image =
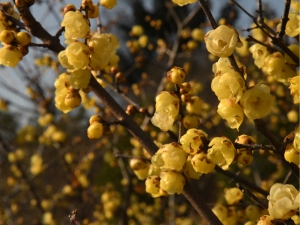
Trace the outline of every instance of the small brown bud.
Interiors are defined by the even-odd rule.
[[[73,4],[69,4],[65,6],[63,10],[64,15],[65,14],[70,11],[76,11],[76,8]]]
[[[123,73],[121,72],[117,72],[115,76],[116,81],[119,83],[123,83],[127,80],[126,79]]]
[[[15,0],[15,3],[16,7],[20,8],[25,6],[26,3],[25,0]]]
[[[182,94],[181,97],[181,101],[184,102],[189,102],[191,99],[191,95],[189,94]]]
[[[187,82],[185,82],[181,84],[180,87],[180,94],[188,94],[191,90],[191,85]]]
[[[111,66],[111,73],[113,74],[117,74],[115,73],[119,72],[119,68],[117,66],[113,66],[112,68]]]
[[[149,114],[148,113],[148,109],[144,107],[143,107],[139,109],[139,112],[145,115]]]
[[[137,108],[133,105],[128,105],[126,111],[127,114],[129,115],[133,115],[137,112]]]

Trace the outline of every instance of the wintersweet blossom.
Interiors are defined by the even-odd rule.
[[[228,126],[233,129],[237,129],[238,130],[240,126],[243,121],[244,117],[244,115],[242,107],[238,104],[234,102],[234,99],[224,99],[222,100],[221,100],[218,106],[218,110],[217,111],[220,116],[228,122]]]
[[[286,25],[286,27],[285,32],[287,36],[294,37],[298,35],[299,35],[300,31],[300,16],[296,13],[290,13],[289,15],[289,19]],[[281,27],[281,22],[280,22],[277,27],[277,31],[280,31]]]
[[[298,75],[293,77],[289,79],[288,80],[289,84],[290,82],[289,90],[290,88],[290,94],[292,95],[294,104],[296,104],[300,103],[300,90],[299,86],[300,82],[300,76]]]
[[[254,63],[258,68],[262,68],[264,65],[265,58],[269,55],[270,55],[270,53],[266,47],[257,43],[253,45],[249,48],[249,50],[252,54],[252,56],[254,59]]]
[[[152,123],[163,131],[168,131],[172,126],[178,114],[179,110],[179,100],[177,96],[173,93],[172,92],[162,91],[156,98],[156,110],[154,115],[151,120]]]
[[[207,157],[210,161],[226,170],[230,167],[229,166],[233,161],[235,157],[236,150],[232,142],[226,137],[214,137],[209,144],[209,148],[207,153]]]
[[[206,45],[207,50],[212,54],[219,57],[227,57],[231,55],[236,47],[240,47],[243,45],[239,38],[239,34],[238,33],[235,29],[225,25],[221,25],[215,29],[210,31],[206,34],[204,38]]]
[[[231,188],[225,189],[225,193],[224,195],[225,199],[229,205],[236,204],[242,199],[243,199],[243,193],[239,188],[235,187],[233,188]]]
[[[64,16],[62,23],[61,21],[61,26],[64,27],[65,27],[65,33],[66,43],[69,43],[79,38],[85,38],[90,32],[90,28],[87,19],[85,19],[82,13],[78,11],[68,11]]]
[[[2,65],[12,67],[16,67],[19,62],[22,58],[23,56],[19,50],[15,47],[11,45],[6,45],[0,49],[0,56],[1,54],[0,61],[0,65]]]
[[[84,43],[78,42],[73,42],[63,51],[59,53],[59,57],[58,58],[62,66],[70,70],[84,69],[88,64],[89,62],[89,49]],[[67,63],[65,66],[65,58],[66,56]]]
[[[171,195],[176,194],[174,193],[180,194],[182,193],[185,183],[185,179],[181,174],[171,171],[164,171],[166,172],[161,172],[160,177],[161,178],[160,183],[160,188],[164,191]]]
[[[243,108],[245,114],[250,120],[260,119],[266,116],[267,116],[271,109],[274,100],[271,94],[270,93],[270,89],[267,85],[260,83],[251,88],[246,91],[240,101],[241,104]]]
[[[267,197],[269,201],[268,205],[268,209],[270,216],[274,217],[276,219],[287,219],[294,215],[298,210],[299,212],[300,202],[300,195],[298,190],[292,185],[286,184],[276,183],[271,187],[269,196]]]
[[[217,76],[212,80],[211,87],[214,92],[218,98],[219,100],[233,98],[235,99],[235,103],[237,103],[241,98],[245,89],[245,83],[243,79],[240,75],[240,74],[236,72],[232,72],[232,73],[227,72],[219,76]]]
[[[197,153],[200,149],[200,148],[204,147],[204,144],[202,138],[205,139],[209,136],[204,132],[205,131],[194,129],[195,128],[187,130],[187,133],[180,138],[180,142],[182,145],[183,150],[188,153],[193,155]]]

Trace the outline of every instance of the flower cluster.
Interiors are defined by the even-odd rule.
[[[20,20],[20,16],[14,9],[13,5],[9,2],[4,3],[0,3],[1,7],[4,11],[0,11],[0,41],[3,46],[0,50],[0,65],[12,67],[16,67],[19,62],[24,56],[28,54],[28,46],[31,41],[31,36],[27,33],[22,31],[18,32],[15,23],[11,23],[7,18],[7,14],[17,20]]]
[[[117,37],[112,34],[100,34],[96,32],[92,33],[90,31],[89,22],[80,11],[73,11],[76,10],[75,6],[69,5],[68,10],[64,13],[64,18],[61,24],[65,29],[65,33],[66,43],[69,44],[66,49],[60,52],[58,56],[59,61],[62,66],[67,69],[67,72],[60,75],[55,82],[56,92],[55,100],[57,108],[66,113],[72,110],[72,109],[81,105],[82,98],[79,93],[80,89],[86,89],[89,83],[91,76],[91,72],[101,70],[109,71],[112,66],[116,66],[120,58],[116,54],[116,49],[120,46]],[[90,14],[96,14],[93,12],[99,8],[93,5],[91,1],[87,0],[82,3],[83,8],[88,7]],[[85,41],[81,43],[80,39],[85,39]],[[98,82],[102,81],[97,79]],[[98,73],[92,73],[96,75]]]
[[[272,106],[273,100],[272,96],[270,94],[270,90],[268,86],[264,84],[260,83],[246,90],[244,79],[233,69],[227,58],[220,58],[217,63],[213,64],[213,72],[215,73],[215,77],[212,81],[211,87],[217,96],[220,101],[217,111],[222,118],[227,120],[229,127],[233,129],[238,129],[242,122],[244,118],[244,114],[251,120],[259,119],[265,117],[270,111]],[[240,68],[245,68],[239,63],[237,64],[242,67]]]

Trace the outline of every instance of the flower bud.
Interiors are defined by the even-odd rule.
[[[131,159],[129,164],[131,169],[133,170],[137,170],[146,169],[144,168],[148,167],[148,163],[145,160],[138,158],[135,158]]]
[[[239,188],[235,187],[233,188],[231,188],[225,189],[225,196],[224,194],[225,199],[229,205],[237,204],[242,198],[243,200],[243,193]]]
[[[171,70],[167,72],[167,77],[169,81],[170,82],[174,84],[181,84],[185,78],[186,77],[186,73],[183,68],[177,67],[176,66],[171,69]]]
[[[186,115],[182,120],[182,123],[186,129],[197,128],[200,124],[200,118],[194,115],[188,115],[190,114]]]
[[[201,113],[202,106],[203,104],[203,100],[197,96],[192,96],[194,97],[191,97],[188,101],[186,105],[186,110],[187,108],[188,113],[193,114],[200,115]]]
[[[90,140],[91,139],[100,139],[98,138],[102,137],[103,133],[103,125],[100,123],[93,123],[88,127],[87,132],[87,134]]]

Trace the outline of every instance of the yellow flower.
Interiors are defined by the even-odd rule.
[[[179,100],[177,96],[171,92],[163,91],[156,98],[156,111],[154,115],[151,120],[151,122],[162,130],[165,131],[169,130],[172,126],[178,114],[179,110]]]
[[[234,98],[236,104],[239,100],[240,100],[242,96],[245,89],[245,83],[242,77],[237,72],[233,72],[231,73],[227,72],[219,76],[217,76],[212,80],[211,87],[220,101],[224,99]]]
[[[68,11],[64,16],[64,18],[60,25],[63,27],[65,27],[65,33],[66,43],[69,43],[79,38],[85,38],[90,32],[90,28],[87,19],[85,19],[82,13],[78,11]]]
[[[1,65],[12,67],[16,67],[18,63],[22,58],[23,56],[19,50],[15,47],[11,45],[6,45],[0,49],[0,65],[3,64]]]
[[[254,59],[254,63],[258,68],[262,68],[264,65],[265,58],[270,54],[267,48],[264,46],[257,43],[253,45],[249,48],[249,50],[252,54],[252,56],[255,60]]]
[[[182,175],[172,171],[164,171],[166,172],[161,172],[160,177],[161,178],[160,183],[160,188],[164,191],[171,195],[176,194],[174,193],[180,194],[182,193],[184,185],[185,185],[185,179]]]
[[[227,120],[229,127],[233,129],[239,129],[239,127],[243,121],[244,117],[244,115],[243,110],[239,104],[235,103],[233,99],[224,99],[222,100],[221,100],[218,106],[218,110],[217,111],[220,116],[224,119]]]
[[[300,32],[300,16],[298,14],[294,13],[290,13],[289,15],[289,19],[286,25],[286,27],[285,32],[287,36],[293,37],[297,36]],[[279,32],[281,28],[281,22],[280,22],[277,27],[277,31]]]
[[[208,136],[204,131],[195,129],[194,128],[188,130],[187,133],[180,138],[180,142],[182,145],[183,150],[188,153],[194,155],[202,148],[200,147],[204,147],[204,143],[203,143],[202,139],[206,140]]]
[[[288,82],[290,82],[290,87],[289,85],[290,93],[292,95],[294,104],[298,104],[300,101],[300,93],[299,86],[300,80],[300,76],[298,75],[299,76],[295,76],[289,79],[288,78]]]
[[[267,116],[271,109],[274,100],[271,94],[270,93],[270,89],[267,85],[260,83],[251,88],[246,91],[240,101],[241,104],[243,108],[245,114],[250,120],[260,119],[266,116]]]
[[[270,195],[267,197],[269,201],[268,205],[268,209],[270,216],[274,217],[276,219],[287,219],[296,214],[297,210],[299,210],[300,200],[300,195],[298,190],[293,186],[288,184],[284,185],[285,184],[276,183],[271,187],[270,191]]]
[[[243,199],[243,192],[238,188],[237,187],[233,188],[225,189],[225,196],[224,194],[225,199],[229,205],[236,204],[242,199]]]
[[[225,25],[221,25],[214,30],[209,31],[205,36],[205,41],[207,50],[212,54],[219,57],[227,57],[231,55],[236,47],[240,47],[243,45],[239,38],[238,32],[235,29]]]
[[[221,169],[227,170],[229,166],[233,161],[235,157],[236,150],[233,144],[228,138],[224,137],[214,137],[209,144],[209,148],[208,150],[207,157],[210,161],[219,166],[223,168]]]

